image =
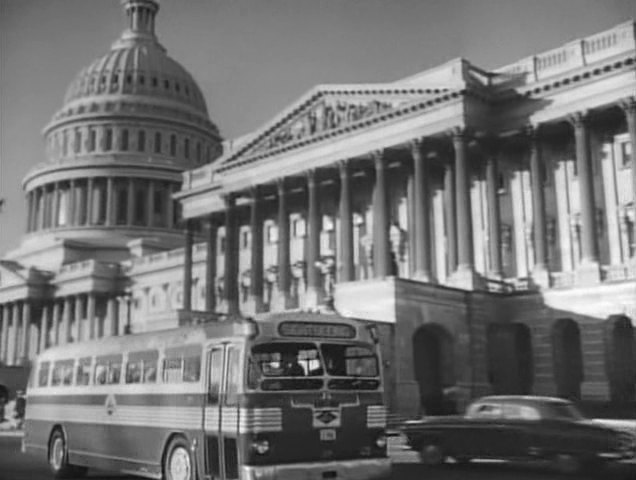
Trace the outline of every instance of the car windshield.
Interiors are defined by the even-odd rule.
[[[585,418],[584,415],[580,412],[576,406],[570,403],[563,403],[551,402],[546,405],[545,409],[547,414],[547,418],[563,420],[581,420]]]
[[[377,356],[371,347],[366,345],[354,344],[299,342],[271,342],[256,345],[252,347],[248,370],[248,385],[252,388],[259,386],[265,390],[310,389],[321,389],[326,381],[329,389],[376,389],[379,385],[379,372]]]

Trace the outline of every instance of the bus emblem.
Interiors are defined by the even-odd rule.
[[[113,394],[109,394],[106,399],[106,400],[105,404],[107,413],[109,416],[113,414],[115,412],[116,406],[115,396]]]
[[[315,418],[316,420],[325,425],[327,425],[338,419],[338,415],[334,412],[330,410],[323,410],[316,413]]]

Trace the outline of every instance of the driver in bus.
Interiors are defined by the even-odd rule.
[[[298,362],[297,357],[294,353],[288,352],[284,352],[282,359],[283,371],[283,375],[288,376],[305,376],[305,372],[301,365]]]

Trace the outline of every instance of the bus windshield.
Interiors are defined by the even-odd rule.
[[[252,347],[248,374],[249,386],[254,389],[259,385],[264,390],[278,390],[319,389],[324,387],[325,376],[329,389],[376,389],[379,385],[379,369],[377,355],[370,346],[359,344],[300,342],[272,342],[259,344]]]

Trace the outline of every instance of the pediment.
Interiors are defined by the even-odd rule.
[[[28,270],[16,262],[5,260],[0,260],[0,289],[16,286],[21,286],[26,284],[28,280]]]
[[[221,170],[230,167],[245,158],[264,155],[292,147],[329,139],[336,135],[346,133],[377,117],[405,107],[409,104],[418,102],[446,92],[451,89],[442,87],[424,87],[395,83],[389,84],[339,85],[318,86],[309,92],[252,135],[236,149],[228,153],[219,163]]]

